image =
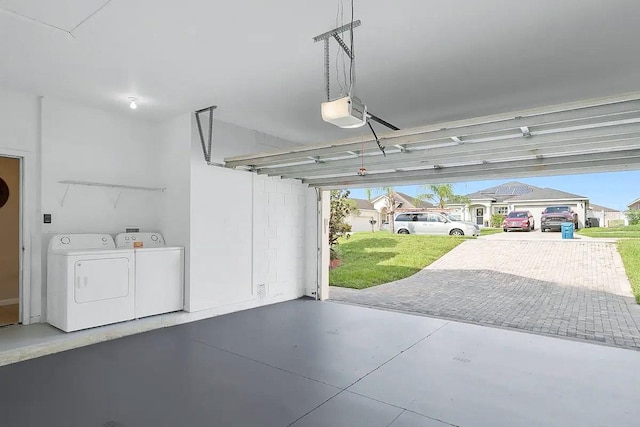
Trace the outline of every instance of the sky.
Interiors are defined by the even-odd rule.
[[[521,178],[481,181],[473,181],[454,184],[454,193],[460,195],[464,195],[512,181],[516,181],[543,188],[550,188],[588,197],[591,204],[595,204],[623,211],[628,209],[627,205],[640,197],[640,171],[555,176],[532,178]],[[424,186],[413,185],[409,186],[395,186],[396,191],[405,193],[411,196],[426,193]],[[366,199],[367,197],[364,189],[352,189],[350,197],[355,198]],[[382,194],[379,190],[375,195]]]

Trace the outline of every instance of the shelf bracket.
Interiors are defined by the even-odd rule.
[[[211,106],[209,107],[195,111],[195,115],[200,138],[201,145],[203,152],[204,157],[207,164],[211,164],[212,144],[213,128],[214,114],[214,110],[217,109],[217,106]],[[209,113],[209,129],[207,140],[205,143],[205,137],[203,133],[202,125],[200,115],[207,112]]]
[[[122,193],[122,191],[121,189],[118,193],[118,195],[114,203],[114,209],[116,209],[119,201],[121,197]]]
[[[60,202],[60,206],[63,207],[64,205],[64,203],[70,188],[72,184],[67,184],[62,198]]]

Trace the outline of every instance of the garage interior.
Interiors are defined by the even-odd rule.
[[[637,49],[639,4],[625,0],[516,3],[463,1],[449,4],[408,0],[396,2],[318,1],[241,2],[80,0],[0,0],[0,126],[0,157],[21,161],[19,250],[19,325],[0,329],[0,424],[10,426],[316,425],[320,426],[633,425],[640,414],[633,397],[639,374],[627,368],[639,360],[638,352],[413,315],[328,302],[327,191],[331,189],[640,169],[640,104]],[[131,230],[161,232],[168,244],[184,248],[184,310],[67,334],[48,326],[47,259],[52,237],[80,233],[117,234]],[[372,125],[345,130],[321,120],[321,102],[355,94],[367,105]],[[330,39],[328,52],[313,37],[347,24],[354,28]],[[214,105],[218,107],[199,125],[195,112]]]

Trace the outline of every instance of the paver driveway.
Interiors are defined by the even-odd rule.
[[[640,349],[640,306],[635,303],[623,265],[614,243],[587,239],[564,241],[559,238],[559,234],[539,233],[523,233],[522,238],[511,235],[496,235],[465,242],[425,269],[409,278],[359,291],[350,289],[332,287],[329,294],[332,300],[443,317],[534,332],[595,341],[630,348]]]

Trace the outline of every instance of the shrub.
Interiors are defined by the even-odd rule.
[[[350,193],[348,190],[332,190],[330,193],[330,206],[329,237],[329,243],[331,247],[337,244],[338,238],[351,232],[351,225],[345,222],[350,213],[358,213],[354,200],[347,199]]]
[[[496,213],[491,216],[491,226],[497,228],[502,227],[503,222],[505,218],[505,215]]]
[[[638,209],[633,209],[626,212],[626,215],[629,221],[629,225],[636,225],[640,224],[640,210]]]

